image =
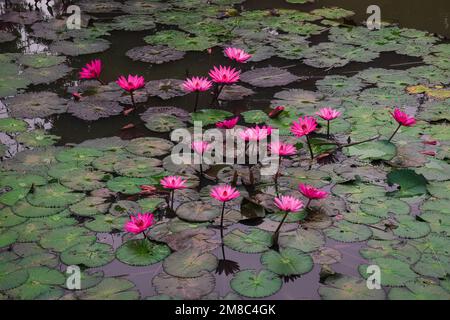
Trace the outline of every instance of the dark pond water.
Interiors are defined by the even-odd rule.
[[[187,52],[183,59],[156,65],[130,60],[124,55],[129,49],[145,45],[144,37],[164,28],[160,25],[156,30],[135,32],[115,31],[107,39],[112,43],[110,49],[101,53],[68,58],[69,64],[75,70],[67,76],[49,85],[30,86],[29,91],[50,90],[69,98],[66,88],[74,83],[79,69],[86,63],[95,58],[101,59],[105,66],[102,75],[104,81],[110,82],[115,80],[119,74],[141,74],[147,81],[170,78],[184,79],[186,74],[195,75],[207,74],[212,65],[229,64],[220,47],[213,47],[211,54],[204,52]],[[247,10],[271,9],[276,8],[299,9],[308,11],[325,6],[335,6],[354,11],[355,15],[344,22],[359,25],[367,18],[366,7],[374,3],[380,6],[383,20],[396,23],[400,26],[428,31],[446,37],[450,37],[449,20],[450,2],[446,0],[423,1],[419,0],[390,1],[354,0],[320,0],[302,5],[288,3],[283,0],[249,0],[235,7]],[[236,114],[252,109],[269,110],[274,94],[285,89],[294,88],[316,91],[315,82],[329,75],[338,75],[351,76],[368,68],[381,68],[402,70],[424,64],[420,57],[414,57],[391,52],[383,52],[379,57],[367,63],[352,62],[344,66],[330,69],[318,69],[296,61],[279,58],[272,58],[257,62],[250,62],[242,66],[243,71],[269,66],[280,67],[296,75],[306,77],[305,80],[280,87],[262,88],[254,88],[255,94],[238,101],[221,101],[220,108]],[[90,139],[118,136],[125,140],[148,136],[155,136],[167,139],[169,134],[156,134],[146,128],[139,115],[144,109],[162,106],[175,106],[191,112],[194,101],[194,95],[189,95],[165,100],[152,97],[145,103],[139,105],[139,111],[126,116],[119,115],[91,122],[81,120],[68,114],[63,114],[41,119],[30,120],[31,123],[41,123],[50,133],[62,137],[56,145],[77,144]],[[142,297],[152,296],[156,294],[150,280],[162,270],[161,263],[146,267],[133,267],[115,260],[102,268],[106,276],[123,276],[135,283]],[[312,271],[295,279],[286,280],[279,292],[269,297],[271,299],[321,299],[318,293],[321,265],[315,265]],[[358,265],[368,263],[358,252],[366,243],[345,243],[327,239],[325,246],[339,251],[342,255],[342,260],[332,265],[333,271],[346,275],[359,277]],[[31,37],[29,27],[14,26],[20,33],[20,40],[10,43],[0,44],[0,52],[24,53],[47,52],[49,42]],[[218,257],[237,262],[241,269],[261,269],[260,255],[244,254],[229,249],[219,247],[213,253]],[[233,274],[215,274],[216,282],[215,292],[222,296],[232,291],[229,284]],[[121,235],[116,233],[98,234],[99,241],[111,244],[114,248],[118,248],[122,243]],[[2,142],[10,144],[9,151],[12,156],[24,148],[14,144],[8,136],[0,133]],[[310,36],[311,45],[320,43],[327,39],[327,30],[319,35]],[[109,21],[116,15],[110,14],[93,14],[101,21]],[[200,105],[207,105],[211,99],[208,95],[201,95]],[[0,29],[11,29],[11,24],[0,24]],[[126,130],[121,129],[128,124],[133,124],[134,128]],[[247,228],[240,224],[232,228]],[[0,8],[6,3],[0,0]],[[203,184],[212,183],[206,180]]]

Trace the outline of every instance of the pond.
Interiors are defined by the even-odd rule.
[[[440,0],[424,6],[423,1],[378,1],[382,28],[371,30],[365,25],[371,1],[301,0],[115,0],[64,1],[0,0],[0,299],[450,299],[450,125],[450,58],[449,1]],[[180,149],[192,153],[198,161],[175,162]],[[185,79],[199,76],[209,78],[186,85]],[[231,153],[231,161],[222,161]]]

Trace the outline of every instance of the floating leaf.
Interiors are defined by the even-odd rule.
[[[370,238],[372,234],[371,230],[367,226],[358,224],[353,224],[346,221],[340,221],[335,223],[332,227],[325,229],[326,236],[330,238],[338,241],[347,242],[355,242],[364,241]]]
[[[163,132],[170,132],[175,129],[182,128],[186,126],[183,121],[182,121],[178,118],[172,115],[162,114],[158,115],[156,115],[148,120],[149,121],[146,121],[145,125],[149,130],[162,133]]]
[[[450,273],[450,258],[445,255],[438,255],[434,253],[431,254],[427,253],[423,254],[418,262],[412,266],[413,270],[421,275],[430,277],[441,278],[445,277],[446,275]]]
[[[226,235],[223,240],[224,244],[228,247],[236,251],[247,253],[260,253],[264,252],[268,250],[272,244],[272,234],[266,231],[255,228],[251,228],[245,231],[235,229]]]
[[[399,169],[391,172],[387,175],[387,182],[389,185],[398,184],[399,186],[399,190],[393,193],[394,196],[399,197],[409,197],[422,195],[427,193],[427,181],[423,175],[415,173],[412,169]]]
[[[83,265],[90,268],[103,266],[110,262],[114,259],[113,251],[112,247],[106,244],[100,243],[81,243],[81,244],[73,246],[66,250],[61,253],[61,261],[67,265]]]
[[[282,286],[282,280],[274,273],[263,269],[259,272],[252,270],[244,270],[236,273],[230,283],[231,288],[239,294],[246,297],[253,298],[261,298],[270,296],[274,294],[280,290]]]
[[[8,290],[19,287],[26,282],[28,278],[28,274],[27,270],[18,268],[16,264],[7,262],[0,264],[0,290]]]
[[[215,109],[202,109],[201,111],[195,112],[191,114],[192,120],[193,121],[199,121],[201,122],[203,126],[214,124],[217,122],[222,121],[229,117],[233,116],[233,114],[227,111]]]
[[[393,213],[399,215],[405,215],[409,213],[410,209],[409,205],[405,202],[398,199],[380,198],[374,198],[370,197],[362,200],[359,208],[364,212],[371,215],[378,217],[385,218],[389,216],[389,213]]]
[[[92,244],[96,239],[96,235],[91,235],[87,229],[80,227],[74,227],[70,226],[68,227],[58,228],[49,232],[42,236],[40,241],[40,245],[44,248],[49,249],[59,252],[65,251],[72,246],[78,244]]]
[[[135,287],[134,283],[128,280],[119,278],[104,278],[99,284],[80,293],[80,298],[86,300],[137,300],[139,297],[139,292],[136,290],[130,290]]]
[[[59,98],[57,94],[43,91],[36,93],[26,93],[7,100],[5,102],[7,106],[10,116],[20,118],[25,118],[46,117],[54,114],[58,114],[66,112],[67,108],[66,100]]]
[[[214,271],[218,264],[217,257],[210,253],[202,253],[201,251],[194,249],[189,249],[187,250],[179,251],[172,254],[164,260],[163,265],[164,271],[168,274],[174,276],[186,278],[190,278],[199,277],[203,275],[205,271]]]
[[[242,117],[243,116],[246,123],[257,124],[264,123],[269,119],[268,115],[264,112],[260,110],[252,110],[241,113]]]
[[[279,252],[272,250],[266,252],[261,255],[261,262],[263,266],[269,270],[277,274],[285,276],[298,275],[310,272],[312,269],[314,264],[312,258],[308,255],[299,250],[290,248],[286,248]]]
[[[383,300],[385,297],[385,292],[382,290],[370,290],[367,286],[366,280],[348,276],[346,275],[335,275],[327,278],[324,283],[324,286],[320,286],[318,291],[322,299],[327,300]]]
[[[28,124],[24,121],[19,119],[9,118],[4,118],[0,119],[0,131],[3,132],[8,133],[12,133],[23,132],[27,130]]]
[[[125,177],[117,177],[107,181],[107,187],[111,190],[115,192],[119,192],[125,194],[136,194],[141,191],[140,187],[141,185],[156,184],[155,181],[150,178],[145,178]]]
[[[257,87],[266,87],[281,86],[286,85],[295,81],[299,80],[300,78],[283,69],[274,67],[267,67],[265,68],[260,68],[245,72],[241,76],[241,81],[245,82]]]
[[[386,258],[394,258],[402,261],[409,264],[413,264],[419,260],[420,256],[420,252],[412,245],[408,243],[397,240],[387,241],[373,240],[368,241],[368,247],[360,249],[361,256],[367,259],[373,260],[374,259],[383,257]]]
[[[352,156],[356,156],[363,160],[384,160],[388,161],[395,157],[397,153],[396,146],[392,143],[386,140],[379,140],[348,147],[347,152],[348,150],[348,155]]]
[[[120,114],[123,110],[123,108],[118,102],[114,101],[110,101],[100,100],[94,96],[92,97],[87,97],[79,101],[73,101],[69,102],[67,111],[76,117],[88,121],[94,121],[102,118],[106,118],[112,116]]]
[[[390,300],[448,300],[450,296],[448,292],[440,286],[436,284],[432,281],[425,279],[418,279],[415,281],[406,283],[406,288],[393,288],[389,291],[388,298]]]
[[[299,229],[297,230],[280,234],[279,241],[279,245],[283,248],[291,248],[300,250],[304,252],[311,252],[317,250],[325,244],[325,239],[323,235],[320,231],[312,229]]]
[[[116,252],[117,259],[127,264],[137,266],[142,266],[154,264],[159,262],[166,258],[170,253],[170,249],[165,245],[156,243],[143,239],[141,240],[133,240],[125,242]]]
[[[431,230],[428,223],[419,221],[413,217],[405,215],[406,216],[401,216],[395,217],[398,223],[398,227],[393,231],[396,235],[402,238],[420,238],[425,236],[431,232]]]
[[[147,157],[152,157],[161,156],[166,154],[170,152],[171,148],[173,147],[173,143],[167,140],[159,138],[153,137],[147,137],[143,138],[139,138],[131,140],[131,141],[126,148],[128,151],[134,154]]]
[[[155,46],[146,46],[134,48],[126,52],[126,54],[130,59],[149,63],[160,64],[171,61],[178,60],[183,58],[185,54],[183,51],[179,51],[162,45],[157,45]]]
[[[33,130],[35,131],[26,132],[22,133],[16,137],[17,141],[22,144],[23,144],[28,147],[44,147],[52,145],[56,143],[61,137],[55,135],[51,135],[47,134],[44,130]]]
[[[403,286],[409,281],[415,280],[417,276],[410,268],[408,264],[399,260],[390,258],[377,258],[372,260],[372,265],[378,265],[381,271],[380,277],[380,281],[381,285],[386,286]],[[366,279],[371,275],[367,273],[367,265],[360,265],[358,269],[361,275]]]
[[[57,207],[64,207],[68,205],[73,204],[82,200],[86,196],[80,193],[73,193],[71,189],[65,187],[57,183],[53,183],[45,186],[36,187],[33,193],[28,195],[27,198],[28,202],[32,205],[37,206],[52,208]]]
[[[165,294],[172,297],[191,300],[199,299],[213,291],[215,286],[215,278],[211,273],[205,272],[201,277],[191,278],[186,278],[174,277],[162,272],[153,278],[152,283],[155,289],[158,294]]]
[[[106,40],[102,39],[78,39],[74,42],[68,41],[59,41],[53,42],[50,46],[50,51],[57,53],[61,53],[65,55],[72,56],[84,55],[89,54],[97,53],[105,51],[110,47],[110,42]]]

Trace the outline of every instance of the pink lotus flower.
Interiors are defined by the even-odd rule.
[[[259,127],[258,125],[252,128],[248,128],[243,131],[240,131],[239,134],[242,139],[246,141],[259,141],[264,139],[272,133],[273,128],[269,126],[265,126]]]
[[[240,63],[244,63],[253,56],[249,54],[244,51],[243,49],[229,47],[224,50],[225,55],[232,60],[235,60]]]
[[[299,185],[299,190],[303,195],[309,199],[322,199],[327,197],[328,195],[328,193],[327,192],[316,188],[310,185],[302,184]]]
[[[285,107],[283,106],[278,106],[276,107],[268,114],[269,118],[277,118],[285,109]]]
[[[424,155],[432,156],[436,156],[436,152],[432,151],[421,151],[420,153]]]
[[[182,177],[178,176],[167,176],[160,180],[160,184],[166,189],[170,189],[174,190],[177,189],[181,189],[188,188],[184,185],[187,181],[188,180],[183,180]]]
[[[329,121],[337,118],[341,116],[341,112],[331,108],[322,108],[315,114],[317,115],[323,119]]]
[[[144,214],[138,213],[137,217],[135,216],[131,216],[129,221],[125,223],[124,228],[127,232],[130,232],[136,234],[143,232],[151,226],[153,225],[154,221],[154,215],[150,213],[146,213]]]
[[[116,82],[121,88],[128,92],[132,92],[139,89],[144,87],[145,85],[145,81],[144,77],[136,75],[135,76],[129,75],[128,74],[128,78],[124,77],[125,76],[120,76]]]
[[[196,153],[201,155],[212,147],[213,146],[209,143],[205,141],[195,141],[191,143],[191,147]]]
[[[187,92],[201,92],[206,91],[210,89],[212,85],[212,82],[205,77],[193,77],[185,80],[182,85],[184,90]]]
[[[216,123],[216,127],[219,128],[226,129],[230,129],[234,128],[239,120],[239,116],[236,117],[228,120],[221,121]]]
[[[395,108],[394,112],[390,114],[393,116],[393,117],[400,125],[405,126],[413,126],[416,122],[415,118],[413,117],[408,116],[406,113],[402,112],[399,108]]]
[[[99,79],[102,69],[102,61],[98,59],[95,59],[88,63],[83,67],[79,73],[80,80],[81,79]]]
[[[220,185],[216,186],[211,189],[210,196],[222,202],[226,202],[234,199],[240,196],[240,192],[238,191],[233,187],[229,185]]]
[[[277,142],[273,142],[269,145],[269,149],[272,154],[274,154],[282,156],[287,156],[295,154],[297,151],[295,146],[290,144]]]
[[[280,198],[276,197],[274,200],[275,205],[281,210],[287,212],[296,212],[300,211],[303,207],[303,202],[294,197],[290,196],[281,196]]]
[[[215,83],[224,84],[232,84],[237,82],[240,78],[240,71],[237,71],[235,68],[219,66],[219,68],[218,69],[215,65],[212,70],[209,71],[209,75]]]
[[[314,131],[317,127],[317,123],[314,117],[306,116],[304,117],[300,117],[297,122],[294,121],[292,126],[291,127],[291,131],[295,136],[300,137],[307,135]]]

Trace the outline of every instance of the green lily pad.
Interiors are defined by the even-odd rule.
[[[123,176],[131,177],[136,178],[141,178],[154,176],[158,177],[163,173],[163,168],[159,167],[162,164],[160,160],[152,158],[140,157],[133,157],[135,158],[125,159],[118,162],[114,165],[114,170],[119,174]]]
[[[176,209],[176,213],[178,217],[185,220],[193,222],[201,222],[212,221],[216,218],[220,216],[221,212],[219,208],[212,205],[208,203],[200,201],[194,202],[187,202],[181,205]]]
[[[163,155],[168,154],[174,145],[173,143],[167,140],[159,138],[153,137],[146,137],[144,138],[139,138],[131,140],[126,149],[130,152],[139,156],[152,157],[162,156]]]
[[[140,186],[143,185],[149,185],[156,184],[156,181],[150,178],[142,178],[122,177],[118,177],[108,180],[107,184],[107,188],[115,192],[119,192],[125,194],[136,194],[141,191]]]
[[[402,238],[407,238],[412,239],[417,238],[421,238],[425,236],[431,232],[431,230],[428,223],[419,221],[415,218],[410,216],[401,216],[395,217],[398,223],[398,227],[393,231],[396,235]]]
[[[387,175],[387,182],[389,185],[398,184],[399,186],[399,190],[393,193],[394,196],[399,197],[409,197],[422,195],[427,193],[427,181],[423,175],[415,173],[412,169],[399,169],[391,172]]]
[[[283,69],[274,67],[266,67],[264,68],[259,68],[249,71],[243,73],[240,77],[241,81],[245,82],[257,87],[267,87],[282,86],[296,81],[300,79],[300,78]]]
[[[259,229],[255,228],[251,228],[245,231],[235,229],[224,237],[223,241],[226,246],[236,251],[247,253],[260,253],[264,252],[268,250],[272,244],[272,234],[266,231]]]
[[[380,278],[380,282],[382,286],[404,286],[408,281],[412,281],[416,279],[417,275],[411,270],[408,264],[399,260],[390,258],[377,258],[372,260],[372,265],[378,265],[381,271]],[[361,275],[366,279],[371,275],[367,273],[367,265],[360,265],[358,269]]]
[[[6,230],[0,230],[0,248],[6,247],[12,244],[17,240],[19,236],[18,232],[12,229]]]
[[[149,130],[156,132],[170,132],[175,129],[180,128],[186,127],[185,123],[178,118],[172,115],[164,114],[160,114],[153,117],[146,122],[145,125]]]
[[[26,221],[27,219],[17,215],[9,207],[5,207],[5,208],[0,209],[0,228],[12,227],[16,225],[18,225]]]
[[[15,299],[20,300],[31,300],[36,299],[40,300],[49,299],[57,299],[63,295],[63,290],[60,286],[64,284],[65,278],[63,274],[57,270],[52,269],[45,267],[35,267],[28,270],[29,277],[24,284],[9,291],[8,294]]]
[[[74,227],[70,226],[68,227],[58,228],[51,231],[43,235],[40,240],[40,245],[44,248],[54,250],[52,251],[62,252],[75,245],[82,244],[91,244],[96,241],[96,236],[89,233],[89,230],[81,227]]]
[[[359,206],[360,210],[368,214],[378,217],[383,218],[387,218],[389,215],[389,213],[393,213],[397,215],[405,215],[409,213],[410,209],[409,205],[405,202],[398,199],[382,198],[374,198],[370,197],[362,200]]]
[[[22,132],[26,131],[28,126],[27,122],[24,121],[20,119],[8,118],[4,118],[0,119],[0,131],[7,133],[13,133]]]
[[[191,278],[186,278],[174,277],[162,272],[153,278],[152,283],[155,289],[158,294],[164,294],[176,298],[191,300],[199,299],[213,291],[215,286],[215,278],[211,273],[205,272],[201,277]]]
[[[52,208],[59,207],[65,207],[80,201],[86,196],[81,193],[73,193],[71,189],[65,187],[57,183],[52,183],[45,186],[36,187],[33,193],[30,193],[27,197],[28,202],[32,205],[37,206]]]
[[[312,229],[299,229],[297,230],[280,234],[278,243],[281,247],[286,249],[290,248],[300,250],[304,252],[311,252],[317,250],[325,244],[325,239],[323,235],[320,231]]]
[[[328,228],[324,230],[326,236],[332,239],[343,242],[355,242],[364,241],[368,239],[372,236],[372,232],[369,227],[365,226],[366,225],[355,224],[345,221],[337,221],[333,226]]]
[[[64,186],[76,191],[89,191],[99,189],[105,186],[104,180],[106,180],[111,177],[111,176],[104,173],[104,172],[92,170],[78,169],[80,170],[74,170],[67,174],[60,177],[60,183]]]
[[[110,48],[110,42],[106,40],[102,39],[77,39],[73,42],[69,41],[59,41],[53,42],[50,46],[50,52],[61,53],[68,56],[75,56],[98,53],[105,51]]]
[[[272,250],[266,252],[261,255],[261,261],[262,265],[270,271],[283,276],[298,275],[310,272],[313,268],[314,264],[312,258],[308,255],[299,250],[290,248],[286,248],[279,252]]]
[[[192,121],[198,121],[202,123],[202,126],[205,126],[209,125],[214,124],[217,122],[222,121],[232,116],[233,116],[233,114],[227,111],[216,109],[203,109],[197,112],[191,113]]]
[[[87,121],[94,121],[103,118],[107,118],[112,116],[119,115],[123,111],[123,107],[116,101],[102,100],[95,95],[93,96],[89,96],[84,98],[80,101],[72,101],[68,103],[68,108],[67,112],[80,119]]]
[[[185,56],[185,52],[176,50],[163,45],[158,45],[154,46],[147,46],[137,47],[130,50],[125,53],[130,59],[149,63],[160,64],[167,62],[181,59]]]
[[[140,240],[133,240],[125,242],[116,252],[117,259],[124,263],[131,265],[138,266],[142,266],[154,264],[159,262],[163,260],[170,255],[170,250],[168,246],[149,241],[145,239]]]
[[[450,294],[443,288],[432,281],[424,279],[418,279],[415,281],[406,283],[406,288],[393,288],[389,291],[388,298],[390,300],[446,300],[450,299]]]
[[[111,215],[104,214],[101,214],[93,216],[94,220],[85,223],[84,226],[88,229],[97,232],[109,233],[115,230],[122,230],[124,225],[128,221],[128,217],[118,217]]]
[[[259,272],[252,270],[244,270],[236,273],[230,283],[231,288],[239,294],[246,297],[253,298],[259,298],[268,297],[274,294],[280,290],[282,286],[282,280],[274,273],[270,271],[264,269]]]
[[[346,96],[355,94],[359,92],[362,88],[366,86],[361,80],[355,77],[349,77],[334,75],[332,76],[326,76],[323,80],[316,81],[316,85],[319,91],[328,95],[337,96]]]
[[[61,261],[67,265],[83,265],[89,268],[100,267],[109,263],[114,259],[113,248],[109,245],[102,243],[83,243],[73,246],[66,250],[61,253]]]
[[[355,156],[363,160],[385,160],[389,161],[396,156],[397,152],[396,146],[392,143],[386,140],[379,140],[348,147],[347,151],[349,156]]]
[[[57,207],[55,208],[51,208],[36,206],[31,205],[28,201],[24,200],[18,202],[12,207],[12,211],[18,216],[25,218],[37,218],[51,216],[56,214],[62,211],[64,209],[62,208]]]
[[[67,149],[60,152],[56,155],[56,159],[61,162],[72,162],[77,163],[77,165],[85,164],[89,164],[97,158],[102,156],[103,152],[93,148],[79,147],[74,147],[76,148]]]
[[[268,115],[264,112],[260,110],[249,110],[251,111],[242,112],[241,114],[244,119],[244,120],[246,123],[257,124],[264,123],[269,119]]]
[[[213,271],[217,268],[218,262],[217,257],[210,253],[204,253],[199,250],[195,249],[188,249],[186,250],[178,251],[172,254],[164,260],[163,265],[164,271],[168,274],[174,276],[187,278],[200,277],[206,271]]]
[[[367,247],[361,249],[360,252],[361,256],[367,259],[373,260],[374,259],[383,257],[386,258],[394,258],[402,261],[409,264],[413,264],[418,261],[421,255],[419,251],[412,245],[406,242],[395,240],[390,241],[378,240],[370,240]]]
[[[156,33],[157,34],[146,36],[144,39],[145,42],[152,45],[166,45],[177,50],[182,51],[202,51],[213,47],[217,45],[217,40],[213,38],[204,36],[190,36],[186,33],[180,31],[174,30],[164,30]]]
[[[60,114],[66,112],[67,108],[67,101],[59,97],[56,93],[42,91],[37,93],[33,92],[22,94],[5,101],[10,115],[11,117],[22,118],[27,118],[46,117],[55,114]]]
[[[26,132],[19,134],[16,138],[19,143],[23,144],[28,147],[44,147],[52,145],[56,143],[60,138],[59,136],[46,134],[47,133],[43,130],[33,130],[35,131]]]
[[[8,262],[0,264],[0,290],[9,290],[20,286],[26,282],[28,278],[28,274],[27,270],[19,268],[13,263]]]
[[[61,64],[65,62],[66,61],[66,57],[62,56],[50,55],[44,53],[40,53],[38,54],[29,54],[23,55],[19,58],[18,62],[28,67],[37,68],[45,68]]]
[[[99,284],[80,293],[79,298],[86,300],[135,300],[139,299],[139,292],[136,290],[131,290],[135,287],[134,283],[128,280],[119,278],[104,278]]]
[[[381,300],[385,299],[385,292],[382,290],[371,290],[367,288],[366,280],[345,275],[337,275],[335,276],[327,277],[324,283],[324,286],[320,286],[318,292],[322,299],[327,300]]]

